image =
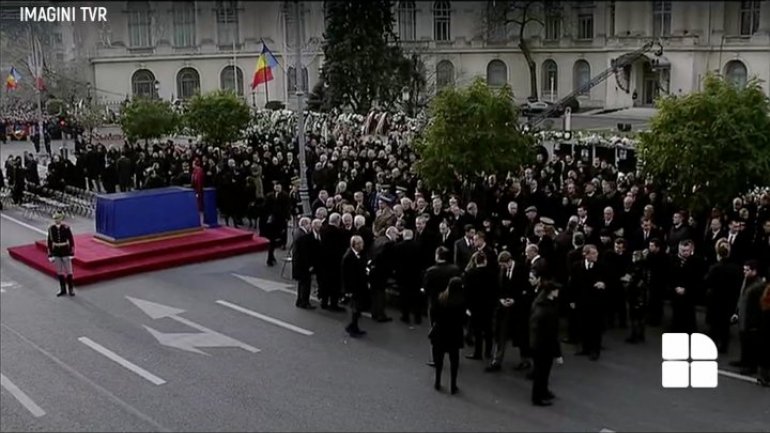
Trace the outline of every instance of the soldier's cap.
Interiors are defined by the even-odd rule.
[[[407,188],[402,186],[397,186],[396,188],[397,192],[405,193],[407,192]]]
[[[541,217],[540,220],[541,223],[545,225],[551,226],[555,225],[555,221],[551,218],[545,217]]]
[[[64,219],[64,215],[61,211],[57,211],[53,213],[52,218],[56,221],[60,221]]]
[[[525,209],[525,213],[533,212],[537,212],[537,208],[534,206],[530,206]]]

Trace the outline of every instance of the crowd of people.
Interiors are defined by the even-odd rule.
[[[534,379],[533,404],[549,404],[553,397],[546,382],[553,360],[560,359],[559,316],[567,323],[562,342],[578,346],[578,353],[596,361],[601,355],[603,330],[610,328],[628,328],[627,344],[644,344],[647,329],[686,332],[707,331],[723,354],[728,352],[734,323],[740,340],[740,358],[733,363],[744,374],[758,374],[763,384],[770,384],[770,290],[766,279],[770,274],[770,189],[747,193],[701,216],[675,206],[665,190],[658,190],[635,172],[620,173],[612,159],[587,159],[567,151],[539,154],[535,163],[509,175],[488,174],[471,188],[457,191],[429,191],[413,168],[417,157],[410,143],[426,120],[398,116],[311,115],[307,124],[307,168],[313,215],[301,216],[297,149],[291,112],[258,112],[245,143],[218,148],[193,139],[184,145],[135,143],[112,149],[99,144],[81,146],[72,160],[53,157],[44,182],[54,188],[72,185],[97,191],[112,192],[175,185],[216,188],[219,211],[227,224],[254,228],[271,241],[267,265],[276,265],[275,248],[290,243],[293,278],[298,282],[297,308],[314,309],[310,299],[312,277],[316,278],[321,307],[331,311],[353,311],[346,331],[355,338],[365,335],[358,322],[362,311],[369,310],[376,322],[389,322],[386,305],[389,293],[397,293],[402,323],[420,323],[428,315],[438,389],[445,354],[449,355],[452,392],[457,392],[458,353],[465,344],[474,349],[465,356],[485,363],[485,371],[499,372],[508,343],[519,349],[518,368]],[[40,183],[34,154],[7,160],[5,170],[15,191],[27,183]],[[705,324],[697,320],[697,305],[705,306]]]

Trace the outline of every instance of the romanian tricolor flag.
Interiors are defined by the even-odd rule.
[[[21,79],[21,77],[17,70],[12,65],[9,75],[6,80],[6,90],[13,90],[17,88],[18,84]]]
[[[263,41],[263,48],[261,53],[257,60],[256,67],[251,86],[252,89],[256,88],[259,84],[266,83],[273,80],[272,68],[279,66],[278,62],[272,53]]]

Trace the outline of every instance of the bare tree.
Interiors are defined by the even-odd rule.
[[[497,26],[502,26],[507,30],[509,24],[514,24],[518,32],[517,45],[525,59],[528,66],[530,78],[530,97],[538,100],[537,65],[533,58],[527,33],[531,23],[545,28],[545,18],[546,13],[557,15],[561,18],[558,2],[545,1],[533,1],[515,0],[503,1],[493,0],[488,4],[485,20],[489,29],[493,29]],[[491,32],[487,31],[488,38]]]

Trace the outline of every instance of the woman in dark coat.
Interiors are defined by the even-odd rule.
[[[459,390],[457,386],[457,376],[459,368],[459,352],[463,345],[463,324],[465,312],[465,305],[463,294],[463,283],[461,277],[453,277],[449,282],[446,290],[439,295],[439,300],[435,308],[435,314],[431,315],[432,324],[429,336],[432,345],[433,359],[435,366],[435,378],[434,389],[441,390],[441,377],[445,353],[449,355],[450,367],[451,393],[456,394]]]
[[[559,287],[556,283],[544,280],[534,273],[530,273],[530,283],[540,289],[537,297],[533,303],[529,326],[530,334],[530,345],[533,356],[534,365],[533,376],[532,403],[537,406],[550,406],[554,397],[548,386],[549,378],[554,359],[560,366],[563,362],[559,339],[559,322],[557,298],[559,294]]]
[[[471,259],[472,266],[466,271],[464,284],[465,288],[465,294],[470,312],[470,326],[474,341],[474,353],[466,358],[477,360],[482,360],[482,348],[484,356],[488,359],[492,359],[493,333],[493,328],[492,324],[493,314],[497,301],[497,269],[490,269],[486,255],[482,252],[476,252]]]

